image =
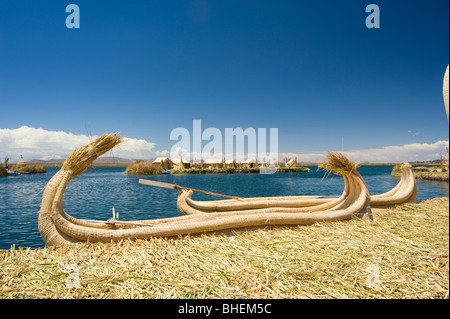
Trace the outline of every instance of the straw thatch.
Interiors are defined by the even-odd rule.
[[[26,164],[24,160],[22,155],[21,155],[19,160],[17,164],[17,168],[21,168],[26,165]]]
[[[357,172],[357,167],[358,169],[359,164],[352,162],[341,153],[337,152],[333,153],[329,151],[326,156],[327,159],[328,160],[318,166],[329,171],[333,171],[340,175],[350,174]]]
[[[148,162],[141,160],[140,161],[136,161],[135,163],[127,165],[125,172],[126,174],[131,175],[154,175],[161,174],[163,170],[165,168],[163,164],[168,162],[161,162],[160,164]]]
[[[70,171],[71,178],[75,177],[83,173],[93,162],[97,158],[110,150],[122,142],[123,142],[123,138],[117,134],[104,134],[89,144],[79,148],[68,157],[64,162],[61,170],[66,171]]]

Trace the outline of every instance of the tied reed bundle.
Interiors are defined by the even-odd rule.
[[[326,156],[327,160],[318,166],[327,170],[334,172],[340,175],[344,175],[353,173],[357,172],[357,168],[359,167],[359,164],[351,162],[350,160],[341,153],[337,152],[333,153],[334,152],[328,152]]]
[[[67,158],[62,167],[52,178],[46,185],[42,198],[38,221],[38,226],[41,236],[46,243],[50,243],[54,245],[64,245],[78,241],[65,234],[58,229],[55,224],[55,219],[62,216],[73,221],[77,221],[63,212],[63,198],[64,192],[69,181],[73,178],[83,173],[92,163],[96,159],[123,141],[123,139],[116,133],[114,134],[104,134],[96,139],[91,143],[81,147],[76,150]]]
[[[123,142],[123,138],[116,133],[112,134],[104,134],[89,144],[86,145],[79,148],[68,157],[62,166],[62,170],[71,171],[71,176],[75,177],[83,173],[93,162],[97,158],[110,150],[122,142]]]

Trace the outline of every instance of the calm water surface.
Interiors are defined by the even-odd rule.
[[[181,216],[176,207],[177,191],[147,186],[137,184],[140,177],[125,175],[123,167],[98,167],[89,170],[79,177],[71,181],[66,189],[64,206],[66,212],[77,218],[105,220],[112,217],[112,207],[119,213],[120,220],[150,219],[166,217]],[[294,195],[340,195],[344,186],[343,179],[339,176],[331,176],[324,178],[324,171],[310,166],[311,173],[280,173],[268,175],[258,174],[218,174],[174,176],[168,175],[152,176],[144,178],[166,182],[208,191],[244,197]],[[38,231],[37,220],[43,190],[46,184],[59,168],[48,168],[45,174],[14,176],[0,178],[0,249],[9,249],[12,245],[36,248],[45,246]],[[358,169],[365,180],[371,194],[385,193],[399,182],[390,176],[393,166],[363,166]],[[449,183],[427,182],[418,182],[418,202],[437,197],[449,197]],[[211,200],[219,198],[196,193],[195,199]]]

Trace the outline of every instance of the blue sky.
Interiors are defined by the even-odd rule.
[[[145,141],[154,146],[153,151],[168,150],[176,142],[169,140],[170,132],[178,126],[192,130],[192,120],[201,119],[203,128],[215,127],[223,131],[227,127],[279,128],[279,152],[302,154],[337,150],[354,151],[412,144],[433,144],[439,141],[448,141],[448,124],[442,98],[442,80],[449,57],[449,0],[419,1],[293,1],[196,0],[178,1],[40,1],[0,0],[0,132],[25,127],[84,135],[119,131],[123,136]],[[372,2],[380,7],[380,29],[367,29],[365,7]],[[66,29],[66,5],[76,3],[80,9],[80,29]],[[17,157],[21,144],[12,147],[0,142],[0,156]]]

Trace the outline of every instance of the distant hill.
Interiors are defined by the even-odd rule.
[[[60,164],[64,162],[66,160],[64,159],[57,159],[43,160],[33,159],[29,161],[26,161],[27,164]]]
[[[134,160],[127,159],[123,158],[115,157],[99,157],[98,159],[94,161],[94,163],[101,164],[129,164],[134,163]]]
[[[101,157],[94,161],[94,163],[99,164],[130,164],[135,162],[135,160],[133,160],[117,157]],[[61,164],[66,160],[64,159],[57,159],[43,160],[33,159],[31,160],[26,162],[26,163],[35,164]]]
[[[417,161],[413,163],[437,163],[439,164],[443,161],[439,159],[435,159],[437,160],[425,161]]]
[[[130,164],[134,163],[137,159],[127,159],[118,157],[104,156],[106,157],[101,157],[94,161],[95,164]],[[66,159],[55,159],[45,160],[34,159],[25,162],[32,164],[62,164]],[[418,161],[412,163],[419,164],[434,163],[439,164],[443,161],[439,159],[428,161]],[[299,162],[299,164],[316,164],[318,163],[303,162]],[[147,159],[143,161],[153,162],[154,159]],[[364,162],[364,164],[369,164],[368,162]]]

